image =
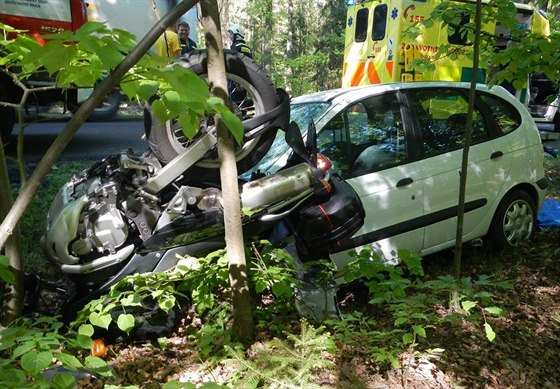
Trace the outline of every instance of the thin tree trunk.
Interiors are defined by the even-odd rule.
[[[4,246],[7,240],[14,232],[14,228],[31,201],[38,188],[43,180],[82,124],[92,111],[102,102],[106,95],[116,87],[129,69],[133,67],[152,46],[165,29],[196,4],[198,0],[183,0],[157,23],[115,69],[96,87],[91,95],[72,117],[47,151],[27,183],[22,187],[18,196],[13,205],[0,226],[0,251]]]
[[[466,124],[466,133],[463,151],[460,175],[459,202],[457,221],[456,240],[454,256],[454,275],[456,280],[460,280],[461,276],[461,265],[463,228],[464,222],[464,212],[469,151],[470,149],[472,134],[472,118],[474,110],[474,105],[476,93],[477,76],[479,65],[479,59],[481,24],[481,0],[477,0],[475,19],[475,37],[473,49],[473,77],[471,81],[469,97],[469,101]],[[455,291],[452,296],[452,303],[457,309],[458,299],[457,292]]]
[[[239,340],[246,343],[253,339],[253,324],[243,237],[240,201],[233,137],[223,122],[220,115],[216,113],[215,120],[218,131],[218,151],[220,163],[220,173],[223,196],[226,247],[229,264],[229,277],[232,290],[233,319],[234,329]],[[227,82],[223,57],[223,48],[218,10],[216,0],[201,0],[202,17],[201,21],[205,34],[208,53],[208,76],[211,87],[212,94],[222,99],[224,103],[228,104]]]
[[[21,237],[19,229],[16,224],[14,230],[14,234],[7,240],[4,251],[4,255],[8,258],[11,269],[14,273],[15,281],[13,285],[5,285],[1,292],[4,294],[2,302],[0,317],[0,324],[7,325],[22,315],[24,290],[23,283],[23,266],[21,244]],[[9,211],[13,203],[9,178],[7,168],[6,157],[4,151],[4,146],[0,137],[0,200],[0,220],[4,218]]]

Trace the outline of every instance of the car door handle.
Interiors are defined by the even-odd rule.
[[[409,185],[414,182],[412,178],[405,178],[400,180],[399,180],[396,185],[396,187],[401,187]]]
[[[495,159],[500,157],[503,156],[503,152],[499,151],[498,151],[491,153],[490,159]]]

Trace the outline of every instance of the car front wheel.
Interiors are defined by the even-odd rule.
[[[525,192],[521,190],[515,190],[505,196],[498,207],[489,230],[487,237],[494,249],[498,251],[510,249],[518,246],[522,241],[531,237],[535,231],[536,221],[536,207],[532,198]]]

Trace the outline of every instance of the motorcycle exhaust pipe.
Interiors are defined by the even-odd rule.
[[[302,163],[275,173],[247,183],[242,186],[241,195],[241,199],[242,207],[250,210],[254,210],[267,207],[278,202],[286,200],[297,196],[309,189],[313,187],[316,177],[311,167],[308,163]]]

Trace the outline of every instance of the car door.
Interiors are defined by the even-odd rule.
[[[323,126],[317,138],[319,150],[331,159],[335,169],[355,190],[360,197],[366,212],[365,222],[362,228],[350,239],[345,241],[338,252],[332,254],[331,259],[339,267],[347,263],[351,258],[347,251],[355,247],[359,250],[368,247],[380,252],[387,261],[394,261],[397,255],[397,249],[406,248],[412,251],[420,250],[423,242],[423,228],[417,226],[423,214],[421,171],[411,164],[411,155],[407,145],[408,141],[402,106],[396,92],[392,91],[379,95],[372,96],[350,105]]]
[[[446,88],[413,88],[406,92],[421,138],[423,153],[421,165],[423,176],[424,207],[426,227],[424,238],[424,255],[444,248],[453,246],[455,241],[459,196],[459,184],[468,106],[467,89]],[[491,138],[491,119],[481,111],[479,101],[473,113],[473,132],[468,164],[465,200],[465,215],[463,229],[464,239],[471,239],[484,234],[490,211],[507,178],[511,162],[510,145],[504,137]]]

